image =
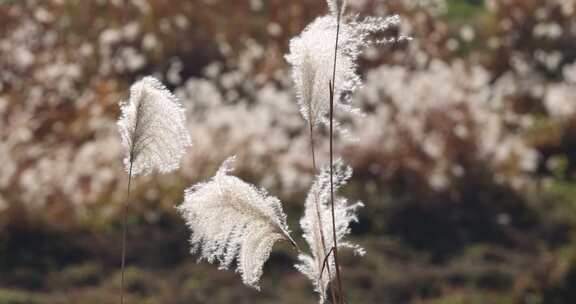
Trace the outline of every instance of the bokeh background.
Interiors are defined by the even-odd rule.
[[[212,175],[222,160],[234,154],[239,156],[236,174],[267,189],[282,200],[295,236],[303,245],[298,222],[313,174],[305,124],[298,111],[285,55],[290,38],[301,32],[307,23],[327,11],[323,0],[247,0],[0,0],[0,303],[117,303],[119,291],[121,209],[128,178],[121,165],[123,153],[116,127],[120,101],[127,98],[129,84],[149,73],[161,79],[185,104],[193,143],[179,172],[136,178],[130,208],[127,277],[130,303],[316,303],[311,284],[292,267],[297,258],[289,247],[279,244],[265,267],[261,293],[244,286],[235,273],[222,271],[189,255],[189,232],[175,210],[185,188]],[[368,250],[364,259],[343,253],[344,283],[351,303],[473,304],[477,303],[576,304],[576,0],[350,0],[350,11],[364,15],[401,14],[402,24],[388,34],[413,36],[412,42],[367,49],[359,64],[365,84],[353,98],[366,114],[365,118],[345,118],[357,140],[337,139],[337,151],[354,169],[354,176],[341,194],[366,203],[350,237]],[[327,163],[326,133],[319,135],[319,162]]]

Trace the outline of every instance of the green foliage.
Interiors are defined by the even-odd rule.
[[[450,21],[456,21],[461,22],[466,21],[471,24],[472,19],[485,11],[483,4],[483,0],[448,0],[448,6],[447,11],[445,17]]]
[[[435,300],[428,302],[424,302],[427,304],[483,304],[487,303],[496,304],[511,304],[515,303],[511,297],[507,296],[491,295],[480,292],[478,293],[470,292],[472,293],[457,293]],[[530,304],[539,304],[534,302],[530,302]]]
[[[58,288],[66,287],[70,288],[82,286],[91,286],[99,284],[105,276],[102,265],[92,262],[88,262],[81,264],[68,266],[60,272],[56,272],[51,275],[50,284]]]
[[[41,303],[37,297],[27,292],[5,289],[0,289],[0,304],[36,304]]]

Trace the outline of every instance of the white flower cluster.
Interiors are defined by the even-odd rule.
[[[561,119],[573,118],[576,114],[576,63],[569,65],[564,68],[564,80],[566,81],[551,84],[548,89],[544,97],[544,104],[549,114],[553,117]]]
[[[440,190],[446,188],[454,178],[460,177],[469,169],[470,161],[487,165],[497,172],[500,167],[507,165],[517,168],[515,178],[535,169],[536,155],[519,134],[507,129],[509,124],[523,125],[522,118],[513,114],[507,106],[506,92],[511,89],[505,78],[491,86],[488,72],[480,66],[467,67],[461,61],[450,64],[435,60],[425,69],[413,71],[401,66],[383,66],[368,73],[366,86],[358,95],[359,103],[373,111],[357,122],[360,139],[358,146],[349,148],[361,154],[379,153],[382,159],[395,159],[395,166],[381,165],[392,171],[406,165],[407,169],[423,172],[432,188]],[[393,172],[379,172],[387,176]],[[377,146],[371,145],[375,142],[381,143]],[[519,184],[518,179],[512,183]]]

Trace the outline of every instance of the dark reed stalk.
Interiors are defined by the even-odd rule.
[[[323,224],[318,202],[319,200],[318,193],[316,193],[314,198],[315,202],[316,213],[318,218],[318,226],[320,232],[322,248],[325,255],[326,253],[326,247],[324,233],[322,228]],[[312,163],[314,174],[316,174],[317,170],[316,160],[315,153],[314,130],[313,124],[310,120],[309,124],[310,136],[310,143],[312,159]],[[325,260],[322,266],[322,270],[326,265],[328,273],[329,281],[328,285],[334,302],[336,299],[336,295],[334,287],[332,283],[332,275],[330,269],[330,267]],[[322,277],[322,271],[319,276]],[[329,256],[330,252],[326,255]]]
[[[127,230],[127,220],[128,210],[130,195],[131,182],[132,176],[133,158],[132,156],[133,152],[131,152],[129,173],[128,180],[128,184],[126,200],[124,203],[122,218],[123,216],[122,231],[122,240],[121,271],[121,280],[120,303],[124,304],[124,295],[125,273],[125,262],[126,252]]]
[[[334,108],[334,101],[336,70],[340,25],[341,12],[337,11],[337,22],[334,57],[332,79],[329,85],[330,89],[330,106],[329,117],[330,121],[329,125],[330,141],[330,190],[331,206],[332,226],[334,250],[333,251],[336,270],[336,276],[338,284],[338,291],[340,303],[343,304],[345,297],[343,293],[341,273],[338,258],[338,246],[337,242],[335,218],[334,199],[333,174],[333,157],[334,153],[333,148],[333,130]]]

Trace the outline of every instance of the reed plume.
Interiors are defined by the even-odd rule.
[[[314,129],[318,126],[328,127],[330,138],[330,171],[334,167],[333,136],[335,130],[346,135],[347,130],[341,126],[340,122],[334,119],[335,110],[357,114],[362,113],[351,105],[351,96],[362,84],[361,79],[357,72],[357,62],[363,48],[370,45],[389,43],[410,38],[404,37],[386,37],[385,31],[392,26],[398,24],[400,20],[397,15],[386,17],[368,17],[363,19],[353,16],[345,16],[346,0],[327,0],[329,14],[318,18],[308,25],[301,34],[290,41],[290,53],[285,57],[292,66],[292,77],[295,85],[298,104],[302,115],[309,125],[313,164],[315,169],[314,140]],[[336,233],[336,211],[332,180],[332,176],[330,180],[332,231],[332,247],[329,253],[333,254],[335,273],[338,285],[339,300],[343,304],[344,298],[338,258],[338,239]],[[317,211],[317,221],[323,221],[321,214]],[[319,232],[320,237],[324,239],[322,226]]]
[[[371,45],[388,43],[409,38],[403,37],[386,37],[385,31],[391,27],[398,24],[400,20],[399,16],[361,18],[353,16],[344,16],[341,11],[345,8],[345,1],[328,0],[329,14],[317,18],[305,28],[301,34],[291,39],[288,53],[285,57],[292,67],[292,77],[295,87],[299,109],[305,120],[315,127],[321,125],[329,127],[330,92],[329,81],[334,77],[334,106],[338,109],[348,113],[361,114],[359,110],[351,105],[352,94],[363,84],[357,72],[357,61],[364,48]],[[335,120],[334,125],[336,130],[342,132],[346,131],[339,122]],[[338,43],[335,54],[334,45],[338,30]],[[337,64],[333,63],[336,54]]]
[[[335,260],[333,255],[327,255],[326,248],[334,247],[334,241],[330,238],[323,240],[322,232],[328,235],[333,235],[331,215],[330,168],[326,165],[317,175],[306,197],[304,215],[299,222],[304,233],[304,237],[311,251],[311,254],[300,253],[299,257],[300,263],[296,265],[297,269],[307,276],[313,283],[316,291],[320,296],[319,303],[324,303],[327,299],[327,288],[331,278],[335,278]],[[360,202],[351,204],[344,197],[337,197],[334,204],[337,244],[338,248],[351,248],[357,255],[364,255],[364,250],[359,246],[344,240],[350,231],[350,222],[357,221],[356,210],[364,205]],[[352,173],[352,169],[344,164],[339,158],[334,165],[334,176],[333,185],[335,191],[346,184]],[[320,218],[317,213],[317,206],[319,206]]]
[[[127,229],[127,217],[131,183],[132,177],[138,175],[146,175],[157,169],[161,173],[170,172],[179,168],[181,159],[187,147],[191,146],[191,140],[185,124],[185,110],[175,96],[170,93],[159,81],[152,77],[146,77],[131,86],[129,100],[120,104],[121,110],[121,116],[117,123],[126,155],[124,159],[125,168],[128,174],[128,182],[127,197],[123,207],[121,274],[121,303],[124,303],[124,281]]]
[[[207,182],[195,185],[186,190],[184,201],[178,208],[191,231],[192,235],[190,240],[192,253],[200,253],[199,260],[205,260],[211,263],[218,262],[221,269],[228,269],[236,260],[237,270],[241,275],[244,284],[259,289],[258,283],[263,271],[263,266],[269,257],[274,244],[281,239],[287,241],[297,248],[296,244],[289,234],[289,229],[286,222],[286,216],[278,199],[236,177],[229,175],[234,158],[229,158],[222,165],[214,177]]]

